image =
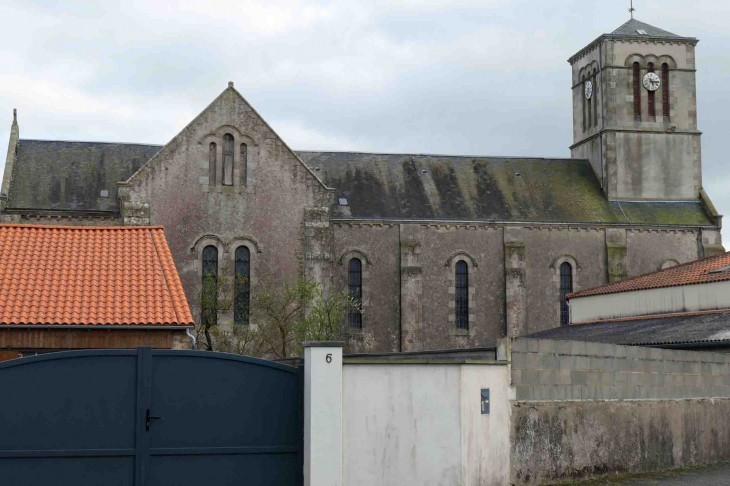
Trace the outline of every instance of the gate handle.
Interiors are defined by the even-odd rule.
[[[150,408],[146,409],[145,423],[146,431],[150,431],[150,420],[161,420],[164,418],[160,416],[151,416],[150,413]]]

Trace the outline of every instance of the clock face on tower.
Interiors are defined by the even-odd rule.
[[[585,95],[586,99],[590,99],[592,95],[593,89],[592,82],[588,79],[585,83]]]
[[[658,89],[660,85],[660,78],[656,73],[652,72],[647,72],[643,79],[643,85],[646,89],[650,91],[654,91]]]

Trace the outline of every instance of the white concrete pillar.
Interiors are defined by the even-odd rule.
[[[304,486],[342,486],[342,342],[304,342]]]

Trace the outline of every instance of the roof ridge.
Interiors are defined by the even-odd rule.
[[[158,263],[162,269],[163,278],[165,283],[173,313],[175,317],[175,321],[179,324],[181,323],[172,295],[172,293],[168,279],[166,268],[161,258],[160,253],[152,233],[152,229],[148,233],[149,238],[153,248],[154,248]]]
[[[730,251],[700,259],[678,264],[668,268],[662,269],[628,278],[607,284],[577,291],[569,294],[566,297],[568,300],[572,298],[585,296],[584,295],[589,292],[594,292],[598,290],[620,285],[625,283],[652,276],[660,273],[672,271],[685,267],[701,263],[709,260],[730,255]],[[606,292],[602,294],[613,293],[618,293],[631,291],[644,290],[640,288],[635,288],[633,289],[619,290],[615,292]],[[666,285],[652,288],[663,288],[681,285],[690,285],[688,284],[677,284],[675,285]],[[589,295],[599,295],[593,293]],[[701,283],[710,283],[708,282],[698,282]]]
[[[23,138],[19,138],[19,142],[51,142],[74,143],[99,144],[120,145],[133,145],[142,146],[159,147],[163,147],[163,145],[146,143],[132,142],[114,142],[102,141],[80,140],[59,140],[43,139]]]
[[[621,29],[626,26],[635,19],[632,18],[628,20],[613,31],[611,32],[612,34],[616,33]]]
[[[730,309],[717,309],[712,310],[689,312],[670,313],[658,314],[652,314],[609,319],[578,322],[568,324],[572,326],[593,325],[640,320],[665,319],[700,315],[719,314],[730,313]]]
[[[514,159],[555,160],[578,161],[588,161],[584,158],[561,157],[527,156],[492,155],[460,154],[417,153],[395,152],[377,152],[361,151],[339,150],[294,150],[294,152],[303,153],[327,153],[350,154],[381,155],[410,156],[452,157],[467,158],[491,158]]]

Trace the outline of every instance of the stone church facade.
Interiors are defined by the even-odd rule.
[[[285,281],[301,274],[330,288],[358,287],[362,293],[362,316],[349,320],[351,351],[409,351],[491,345],[501,336],[519,336],[564,324],[564,294],[725,251],[720,240],[721,219],[702,188],[700,137],[697,120],[694,50],[698,39],[678,36],[632,19],[611,34],[602,35],[568,60],[572,67],[574,137],[570,159],[296,151],[290,148],[231,84],[166,146],[22,139],[14,116],[0,199],[0,222],[64,225],[163,225],[189,301],[195,307],[205,266],[231,278],[239,267],[249,274],[252,293],[263,277]],[[256,325],[232,312],[218,317],[220,325]]]

